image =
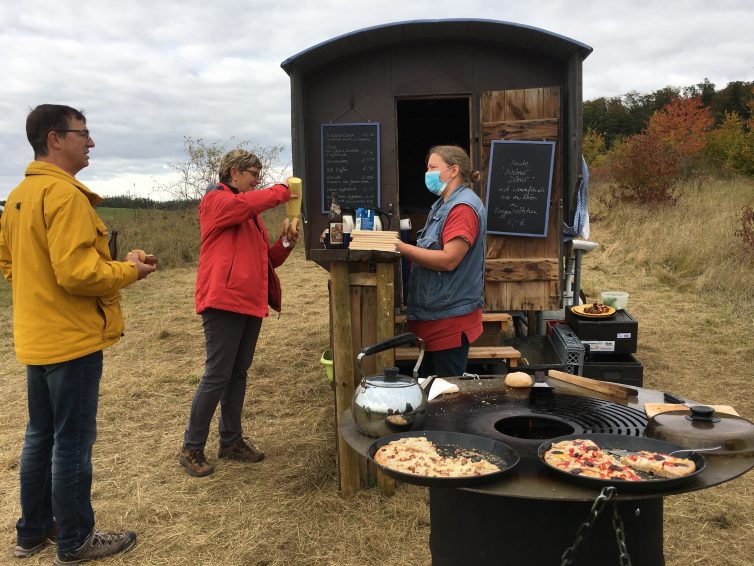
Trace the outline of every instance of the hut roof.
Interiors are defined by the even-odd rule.
[[[464,39],[515,46],[563,60],[568,60],[574,53],[578,53],[583,61],[591,52],[591,47],[569,38],[542,29],[520,24],[502,21],[478,19],[445,19],[441,20],[416,20],[385,24],[366,28],[352,32],[330,39],[298,53],[282,62],[281,66],[288,74],[295,68],[304,71],[319,67],[342,57],[360,52],[402,43],[425,40],[452,40]]]

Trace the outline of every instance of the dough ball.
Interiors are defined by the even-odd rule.
[[[532,386],[533,380],[531,376],[524,372],[519,371],[515,372],[507,373],[505,380],[505,384],[510,387],[515,388],[523,388]]]

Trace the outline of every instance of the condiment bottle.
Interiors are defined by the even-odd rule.
[[[347,248],[350,242],[351,234],[354,228],[354,218],[352,214],[344,213],[342,217],[343,219],[343,231],[344,233],[343,246]]]
[[[333,196],[329,214],[329,247],[335,249],[343,247],[343,221],[341,209],[335,200],[335,197]]]

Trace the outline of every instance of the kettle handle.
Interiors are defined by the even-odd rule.
[[[420,351],[418,359],[413,371],[414,378],[418,375],[418,370],[424,357],[425,347],[424,341],[413,333],[407,332],[386,339],[380,342],[364,347],[358,355],[357,360],[362,378],[364,375],[362,365],[362,360],[364,357],[406,344],[418,343]]]

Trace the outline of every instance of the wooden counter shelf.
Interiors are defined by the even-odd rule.
[[[362,377],[357,367],[356,358],[362,348],[393,336],[395,328],[395,265],[401,258],[397,252],[369,250],[333,249],[310,249],[308,258],[326,267],[330,274],[330,332],[333,355],[333,385],[335,400],[336,431],[340,415],[349,411],[355,389]],[[343,496],[351,496],[362,487],[370,486],[375,480],[384,493],[393,494],[395,487],[394,480],[383,474],[369,463],[367,459],[352,449],[338,436],[337,449],[338,483]],[[393,349],[364,358],[363,366],[364,375],[374,375],[377,367],[389,367],[395,364]]]

